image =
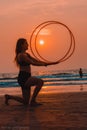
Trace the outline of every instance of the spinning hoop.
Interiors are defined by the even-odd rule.
[[[61,62],[65,61],[70,58],[73,54],[75,49],[75,39],[73,34],[69,28],[67,28],[69,27],[64,24],[60,22],[56,21],[47,21],[45,22],[44,22],[37,26],[33,31],[30,38],[30,49],[33,55],[37,60],[42,61],[40,60],[47,62],[47,63],[50,62],[55,62],[53,61],[49,61],[41,56],[38,50],[36,45],[37,41],[38,34],[39,34],[42,29],[51,24],[56,24],[61,25],[67,29],[69,33],[70,37],[70,45],[67,51],[64,55],[63,57],[56,61],[57,62]],[[36,56],[34,50],[32,48],[32,42],[34,34],[36,34],[34,42],[35,46],[36,54],[37,52],[38,57]]]

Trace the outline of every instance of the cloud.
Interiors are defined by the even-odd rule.
[[[8,0],[0,0],[0,15],[3,16],[1,15],[6,16],[6,15],[8,16],[25,15],[29,15],[33,16],[33,17],[42,15],[43,16],[48,15],[52,15],[50,14],[51,12],[54,16],[60,14],[58,15],[64,14],[69,11],[71,12],[72,11],[83,8],[83,9],[87,7],[87,0],[79,0],[79,3],[78,1],[68,0],[41,0],[43,1],[39,0],[24,0],[26,1],[22,0],[9,0],[9,3]]]
[[[41,35],[50,35],[50,31],[47,29],[43,29],[38,33]],[[35,32],[35,36],[36,35],[38,30]]]

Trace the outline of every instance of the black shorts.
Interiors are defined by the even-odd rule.
[[[29,73],[24,71],[20,71],[18,75],[18,81],[19,85],[23,88],[26,88],[24,86],[26,81],[27,81],[30,76],[31,78],[31,73]]]

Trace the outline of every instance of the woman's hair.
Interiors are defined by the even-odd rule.
[[[25,40],[27,39],[21,38],[17,40],[15,51],[15,61],[18,67],[18,64],[17,55],[22,52],[23,48],[22,45],[27,41]]]

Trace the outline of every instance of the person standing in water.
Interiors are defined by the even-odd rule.
[[[84,77],[83,76],[82,68],[80,68],[79,71],[80,78]]]
[[[35,77],[34,78],[31,74],[31,65],[36,66],[46,66],[51,65],[58,64],[58,62],[46,63],[42,61],[39,61],[31,56],[30,54],[26,52],[28,49],[28,43],[26,39],[22,38],[21,38],[17,40],[15,52],[16,55],[15,58],[16,63],[19,69],[18,79],[17,77],[18,82],[21,87],[22,93],[22,97],[15,96],[6,94],[5,97],[5,104],[9,105],[9,100],[15,100],[25,105],[36,106],[41,104],[37,102],[36,99],[37,96],[42,87],[44,82],[43,81],[42,79]],[[31,96],[31,86],[35,86],[35,87],[32,97]]]

